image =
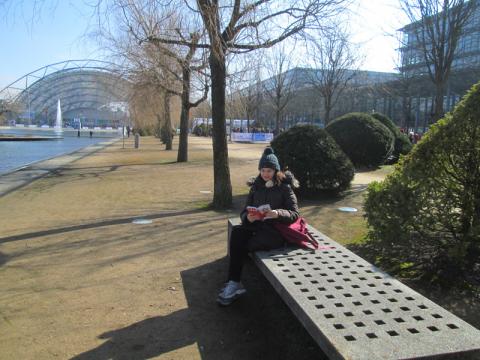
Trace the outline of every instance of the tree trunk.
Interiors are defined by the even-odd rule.
[[[212,139],[213,143],[214,186],[213,207],[216,209],[222,209],[231,207],[232,203],[232,189],[230,177],[226,132],[225,115],[225,98],[226,76],[225,56],[222,50],[215,52],[212,51],[209,60],[211,75],[212,119],[213,125]]]
[[[444,113],[444,108],[443,104],[444,100],[445,86],[444,82],[442,81],[437,80],[437,81],[435,85],[435,90],[434,109],[431,120],[431,124],[436,123],[439,119],[443,117]]]
[[[411,113],[412,102],[412,98],[404,95],[402,98],[402,104],[403,118],[402,125],[408,135],[408,130],[410,125]]]
[[[188,124],[190,105],[190,77],[191,75],[190,68],[184,67],[183,71],[182,84],[181,114],[180,123],[180,128],[179,145],[177,158],[177,162],[188,162]]]
[[[276,110],[276,114],[275,131],[275,136],[278,136],[280,132],[280,111],[278,110]]]
[[[164,126],[163,121],[161,114],[156,113],[157,123],[156,127],[154,131],[155,135],[157,135],[162,144],[164,144],[164,142],[162,136],[162,130]]]
[[[331,105],[331,98],[330,96],[326,96],[325,99],[325,126],[327,126],[329,124],[330,120],[330,115],[332,106]]]
[[[165,150],[172,150],[172,135],[171,131],[172,129],[170,111],[170,101],[171,95],[165,95],[164,98],[164,106],[165,126],[165,130],[167,135],[166,138],[166,144]]]

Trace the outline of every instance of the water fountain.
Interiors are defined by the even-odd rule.
[[[58,137],[62,136],[63,132],[63,125],[62,116],[60,99],[58,99],[57,106],[56,122],[54,127],[55,135]]]

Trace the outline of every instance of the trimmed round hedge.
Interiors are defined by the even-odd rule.
[[[367,248],[375,250],[374,257],[380,261],[380,265],[390,271],[398,272],[402,276],[412,276],[427,281],[433,281],[449,287],[468,284],[471,288],[472,282],[464,279],[474,279],[478,274],[478,267],[480,256],[480,188],[479,184],[480,172],[480,82],[475,84],[454,110],[434,124],[409,154],[401,159],[394,171],[381,183],[375,182],[370,184],[365,201],[365,212],[369,227]]]
[[[398,130],[397,128],[391,119],[385,115],[380,113],[375,113],[371,114],[372,117],[379,121],[388,128],[391,132],[395,134]]]
[[[406,135],[400,132],[391,119],[384,115],[379,113],[375,113],[371,115],[380,122],[384,125],[391,131],[395,138],[394,145],[394,149],[392,155],[392,164],[398,161],[401,155],[405,155],[409,153],[413,147],[410,141]]]
[[[287,168],[297,177],[300,182],[299,192],[303,195],[312,195],[324,193],[338,193],[348,188],[354,175],[354,168],[351,162],[329,134],[324,130],[316,126],[310,125],[297,125],[282,133],[275,138],[271,143],[271,145],[279,159],[280,163],[284,169]]]
[[[376,167],[383,164],[393,151],[394,143],[394,137],[391,131],[383,124],[368,114],[364,113],[349,113],[334,120],[326,127],[326,131],[330,134],[356,167]]]

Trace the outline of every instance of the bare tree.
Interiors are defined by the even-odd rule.
[[[247,121],[247,131],[250,131],[250,123],[252,119],[255,119],[255,125],[259,126],[258,125],[259,120],[256,115],[258,111],[262,97],[262,92],[260,78],[260,69],[261,65],[260,61],[256,62],[256,63],[248,74],[249,77],[247,81],[248,86],[240,92],[241,96],[241,100]]]
[[[172,150],[172,143],[173,137],[172,133],[171,110],[170,103],[173,96],[180,94],[181,84],[181,79],[177,76],[180,69],[178,63],[158,50],[153,44],[144,44],[135,42],[131,42],[116,48],[120,50],[125,62],[121,67],[125,74],[135,85],[136,90],[142,86],[145,90],[149,90],[159,94],[152,94],[150,97],[162,99],[161,114],[159,111],[156,115],[160,127],[163,131],[164,136],[159,136],[164,141],[166,150]]]
[[[235,64],[228,63],[229,73],[227,76],[227,93],[226,112],[231,119],[236,118],[247,119],[247,131],[250,131],[251,120],[255,119],[255,114],[258,107],[261,95],[260,71],[261,69],[261,56],[255,53],[247,57],[234,59]]]
[[[226,79],[226,89],[225,116],[230,119],[230,129],[232,129],[234,124],[232,120],[244,117],[243,116],[243,108],[241,98],[239,95],[242,86],[244,86],[243,79],[244,75],[246,71],[240,62],[235,62],[234,64],[230,63],[226,65],[229,70]]]
[[[211,118],[211,105],[209,101],[202,102],[199,106],[194,109],[192,109],[193,116],[195,117],[199,117],[205,119]]]
[[[144,124],[143,120],[139,122],[139,114],[151,119],[152,115],[156,122],[155,129],[155,134],[165,143],[165,150],[172,150],[172,140],[173,140],[170,102],[175,93],[169,89],[173,89],[175,84],[173,77],[163,71],[165,64],[160,65],[160,73],[157,69],[149,67],[143,67],[147,64],[137,64],[129,68],[128,77],[133,84],[128,105],[133,108],[130,113],[136,117],[135,124]],[[152,121],[147,121],[145,125],[149,125]],[[146,55],[145,59],[149,58]]]
[[[172,96],[179,96],[181,100],[180,129],[180,137],[177,161],[182,162],[188,161],[188,124],[190,109],[197,106],[208,97],[208,84],[206,75],[203,70],[207,67],[205,53],[199,50],[198,44],[203,35],[197,26],[181,15],[177,9],[166,2],[155,0],[114,0],[105,2],[105,9],[99,1],[97,13],[99,17],[110,11],[118,14],[114,19],[114,24],[120,35],[112,35],[108,25],[102,25],[99,20],[101,37],[109,39],[115,46],[115,50],[122,49],[119,55],[125,58],[129,66],[133,66],[133,71],[148,74],[155,83],[156,87],[161,88],[164,95],[164,109],[170,109],[169,104]],[[183,45],[165,43],[157,40],[163,34],[173,34]],[[197,83],[201,86],[201,93],[195,101],[191,101],[191,94],[197,90]],[[165,126],[171,123],[169,114],[165,113]],[[167,149],[171,149],[171,135],[167,135]],[[123,41],[125,37],[130,40],[127,52]],[[165,129],[165,134],[171,134],[171,129]],[[194,87],[192,92],[192,83]]]
[[[234,119],[239,119],[243,117],[243,105],[242,100],[239,94],[241,83],[233,76],[227,76],[227,80],[225,104],[225,117],[230,119],[230,121]],[[233,127],[233,122],[229,124]]]
[[[276,136],[280,133],[280,129],[284,127],[283,121],[284,110],[293,97],[296,85],[296,70],[291,68],[291,63],[289,54],[283,46],[274,49],[266,61],[266,73],[268,74],[268,78],[263,83],[263,91],[267,98],[268,98],[275,115],[275,128],[274,132]]]
[[[187,36],[178,31],[178,35],[181,40],[188,44],[188,51],[182,54],[180,51],[174,52],[169,49],[170,47],[152,37],[152,31],[149,31],[144,40],[154,43],[160,53],[163,53],[177,62],[181,71],[181,75],[174,70],[172,74],[182,85],[181,93],[170,89],[169,87],[168,92],[181,97],[180,138],[177,158],[177,162],[184,162],[188,161],[188,123],[190,115],[190,110],[207,99],[209,86],[206,74],[202,72],[207,65],[204,57],[197,59],[193,58],[198,49],[197,46],[201,38],[201,34],[197,31],[190,32]],[[192,85],[192,74],[196,72],[203,75],[203,93],[196,101],[191,101]],[[202,83],[199,78],[197,73],[197,83]],[[154,28],[155,30],[158,26],[157,24]]]
[[[247,131],[250,131],[251,120],[255,120],[257,126],[258,122],[257,115],[263,93],[261,81],[261,75],[262,67],[265,51],[257,51],[257,52],[242,58],[242,70],[239,74],[238,86],[235,93],[235,96],[238,101],[242,118],[247,120]]]
[[[226,62],[228,53],[238,53],[252,51],[257,49],[270,47],[292,36],[298,35],[306,28],[321,25],[323,21],[341,12],[347,0],[288,0],[277,2],[266,0],[230,0],[221,4],[216,0],[196,0],[196,6],[187,1],[181,0],[164,0],[179,9],[189,10],[193,21],[199,18],[202,22],[208,36],[208,41],[197,44],[198,48],[209,49],[209,63],[212,85],[213,148],[214,176],[214,186],[213,207],[218,208],[230,207],[232,202],[232,189],[231,185],[226,134],[225,114]],[[161,35],[154,34],[149,40],[170,44],[188,46],[192,43],[181,39],[172,32],[168,32]]]
[[[133,122],[134,128],[141,129],[150,129],[158,133],[160,128],[164,127],[163,114],[165,113],[163,95],[157,88],[151,88],[150,86],[137,82],[132,86],[129,98],[129,110],[131,118]]]
[[[339,98],[357,73],[361,60],[358,50],[349,41],[347,32],[338,25],[326,31],[319,32],[316,37],[312,38],[311,44],[308,53],[314,68],[307,72],[307,83],[313,87],[323,98],[324,112],[324,121],[326,126],[330,122],[331,112]]]
[[[402,29],[408,36],[404,51],[406,61],[402,65],[402,70],[407,71],[413,67],[425,67],[435,87],[434,109],[431,119],[433,123],[444,115],[443,101],[447,83],[455,56],[459,39],[464,33],[466,25],[471,18],[478,1],[452,0],[399,0],[403,10],[412,23]],[[414,60],[417,55],[424,61],[419,63]]]

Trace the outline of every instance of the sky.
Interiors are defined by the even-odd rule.
[[[92,19],[93,10],[84,4],[82,0],[45,0],[43,6],[40,11],[33,10],[34,0],[10,0],[11,6],[7,9],[0,9],[0,89],[26,74],[46,65],[66,60],[96,58],[96,45],[87,39],[86,30]]]
[[[0,90],[14,81],[31,72],[46,65],[72,59],[99,59],[99,52],[95,43],[88,39],[87,33],[92,21],[93,9],[85,4],[84,0],[44,0],[43,6],[40,11],[34,11],[33,6],[39,0],[7,0],[11,5],[7,8],[0,8]],[[395,71],[396,63],[398,42],[395,37],[395,30],[408,22],[399,9],[398,0],[356,0],[356,4],[351,7],[352,14],[350,26],[354,41],[360,44],[365,60],[361,68],[365,70],[384,71]]]
[[[352,40],[360,45],[361,52],[366,57],[361,69],[366,70],[392,72],[398,67],[399,59],[399,55],[396,49],[399,47],[398,34],[397,30],[409,23],[408,19],[401,9],[398,0],[357,0],[355,5],[351,7],[352,17],[351,15],[350,29],[352,33]]]

